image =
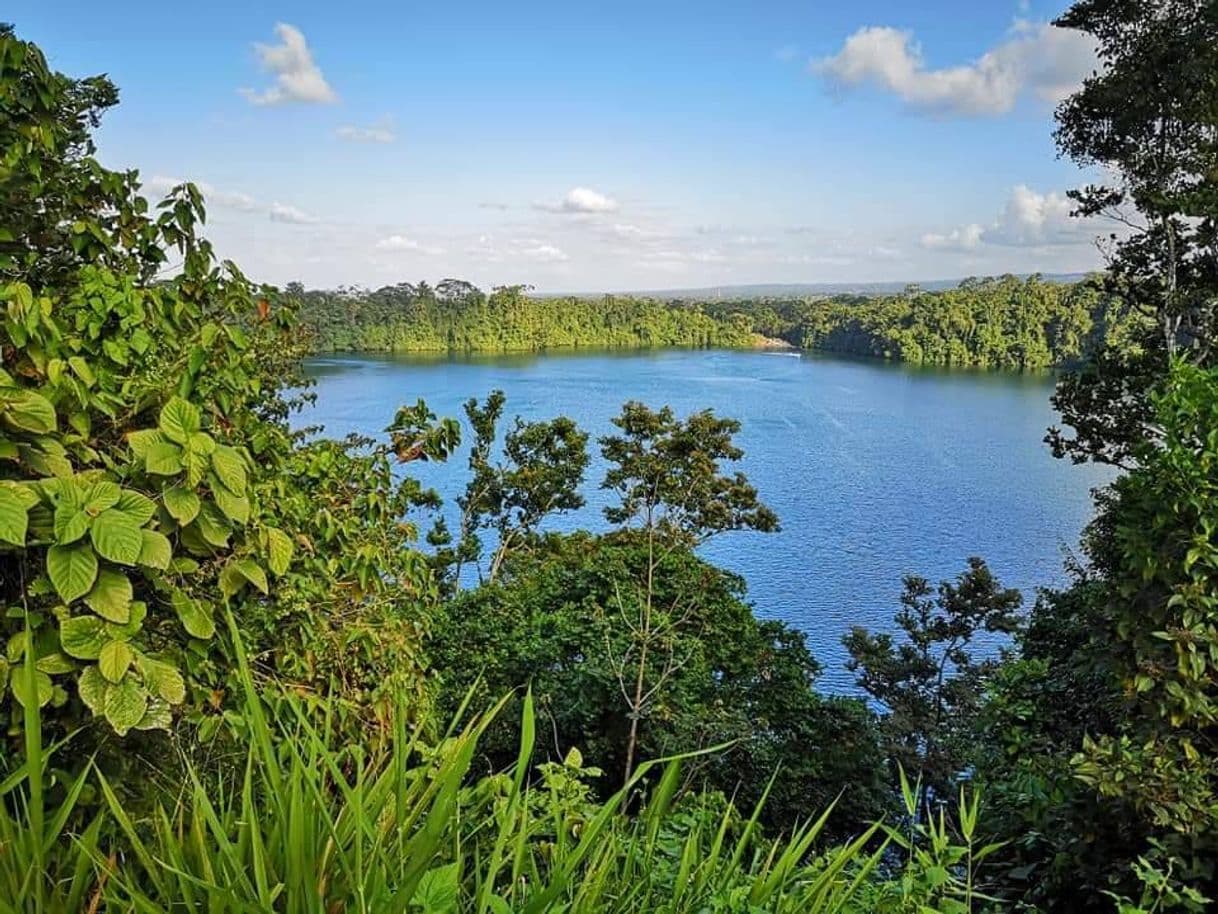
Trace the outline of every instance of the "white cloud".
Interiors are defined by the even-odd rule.
[[[550,244],[542,243],[521,248],[520,255],[532,260],[545,263],[557,263],[569,260],[568,255],[557,247]]]
[[[618,208],[617,202],[611,198],[595,190],[585,187],[575,187],[557,204],[537,204],[537,208],[553,212],[573,214],[597,214],[615,212]]]
[[[974,250],[980,246],[985,229],[980,224],[971,224],[960,228],[954,229],[947,233],[927,233],[922,236],[921,241],[923,247],[933,250],[956,251],[967,251]]]
[[[375,243],[376,250],[391,252],[414,252],[432,255],[444,253],[442,248],[422,244],[415,240],[398,234],[394,234],[379,240]]]
[[[929,233],[921,238],[923,247],[934,250],[975,250],[984,245],[1016,247],[1044,247],[1085,244],[1093,241],[1099,232],[1095,220],[1071,217],[1072,203],[1066,195],[1058,192],[1040,193],[1024,185],[1015,187],[998,217],[990,225],[971,224],[945,234]]]
[[[996,115],[1010,111],[1022,96],[1029,94],[1054,103],[1072,92],[1097,65],[1094,40],[1078,32],[1056,28],[1049,23],[1016,22],[1008,38],[971,63],[935,69],[927,67],[920,46],[910,32],[890,27],[865,27],[851,35],[837,54],[812,63],[812,71],[842,86],[875,85],[890,92],[915,107],[959,115]]]
[[[220,190],[205,182],[194,182],[204,198],[205,205],[223,207],[251,213],[261,208],[259,202],[250,195],[240,192]],[[165,195],[181,184],[186,183],[189,179],[159,175],[155,175],[146,182],[144,186],[154,192]]]
[[[396,135],[390,122],[385,119],[372,125],[364,127],[353,125],[341,125],[335,131],[335,135],[340,139],[352,142],[362,143],[388,144],[395,141]]]
[[[239,91],[250,103],[259,106],[270,106],[294,102],[309,103],[334,103],[339,99],[315,62],[302,32],[291,24],[279,23],[273,28],[281,43],[276,45],[258,43],[254,45],[262,68],[274,76],[274,84],[262,91],[244,88]]]
[[[294,206],[273,202],[269,209],[269,216],[272,221],[284,223],[307,225],[316,224],[322,221],[317,217]]]

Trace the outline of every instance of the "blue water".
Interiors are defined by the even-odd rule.
[[[462,402],[501,387],[508,396],[506,415],[537,419],[566,413],[595,437],[614,431],[609,421],[629,398],[683,413],[708,407],[742,422],[738,442],[747,453],[740,466],[783,521],[780,534],[730,533],[703,548],[705,557],[744,576],[757,615],[785,620],[804,631],[824,670],[820,685],[829,690],[852,690],[840,637],[853,625],[890,629],[904,574],[916,573],[936,581],[959,573],[969,555],[982,555],[1006,585],[1022,588],[1030,605],[1036,588],[1063,582],[1063,558],[1092,514],[1090,489],[1108,480],[1104,471],[1053,459],[1041,440],[1055,416],[1048,402],[1052,380],[1043,376],[937,371],[793,353],[718,351],[666,351],[445,359],[365,356],[320,357],[309,364],[318,401],[298,422],[323,425],[328,435],[380,434],[400,404],[423,397],[437,414],[463,417]],[[604,464],[596,452],[585,487],[586,509],[551,526],[602,528]],[[411,470],[450,501],[465,485],[465,450],[445,466],[411,464]]]

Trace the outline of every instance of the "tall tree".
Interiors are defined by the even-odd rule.
[[[893,619],[904,636],[899,643],[888,633],[873,634],[858,626],[843,639],[850,656],[847,667],[857,674],[858,685],[885,707],[882,725],[889,759],[922,779],[932,797],[951,796],[951,784],[969,762],[969,750],[985,684],[998,666],[996,659],[974,660],[974,640],[983,633],[1011,634],[1019,628],[1018,610],[1023,600],[1018,590],[1003,588],[982,559],[970,558],[968,569],[953,582],[944,580],[935,589],[926,579],[915,576],[906,577],[900,610]]]
[[[606,518],[644,541],[647,557],[643,578],[638,583],[642,598],[630,601],[618,597],[619,616],[631,635],[625,650],[616,656],[615,671],[630,719],[623,778],[628,782],[634,767],[641,721],[688,659],[680,650],[681,632],[698,621],[698,593],[680,593],[663,606],[656,603],[658,569],[674,551],[687,550],[725,531],[749,529],[768,533],[778,529],[778,517],[758,499],[758,493],[743,473],[721,473],[721,461],[739,461],[744,453],[732,440],[741,427],[737,420],[720,418],[708,409],[679,420],[668,406],[657,411],[632,400],[613,421],[622,434],[601,438],[602,455],[611,464],[601,487],[617,494],[620,502],[605,509]]]
[[[1108,346],[1084,371],[1063,378],[1054,400],[1073,435],[1052,428],[1048,439],[1057,455],[1129,466],[1140,441],[1154,433],[1148,394],[1178,357],[1203,366],[1215,360],[1218,293],[1218,8],[1211,0],[1161,0],[1152,4],[1128,0],[1079,0],[1055,24],[1095,38],[1101,67],[1058,108],[1056,140],[1060,151],[1083,167],[1103,169],[1110,181],[1071,192],[1080,216],[1108,216],[1119,229],[1107,243],[1107,290],[1141,321],[1141,330],[1117,346]]]

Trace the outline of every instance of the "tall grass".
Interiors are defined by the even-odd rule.
[[[819,914],[903,909],[918,897],[876,876],[881,860],[901,842],[876,825],[845,846],[824,850],[816,848],[828,811],[776,842],[760,835],[757,809],[744,819],[728,804],[691,804],[678,793],[681,759],[642,766],[622,791],[600,804],[591,803],[575,778],[530,782],[534,721],[532,701],[525,697],[518,762],[510,773],[477,779],[470,776],[478,739],[503,705],[450,730],[439,744],[430,747],[400,725],[384,751],[374,754],[343,742],[329,723],[292,696],[267,699],[260,694],[245,658],[238,656],[241,699],[250,734],[244,765],[217,781],[188,768],[181,796],[134,815],[100,771],[87,772],[67,788],[53,815],[46,815],[42,786],[47,754],[39,742],[37,710],[27,714],[27,763],[4,783],[0,817],[0,914],[19,911],[159,914],[166,912],[317,914],[392,914],[396,912],[504,914],[733,911]],[[94,779],[103,798],[101,811],[79,835],[64,832],[86,777]],[[643,805],[632,804],[647,783],[651,789]]]

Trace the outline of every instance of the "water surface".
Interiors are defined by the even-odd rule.
[[[628,398],[657,407],[668,403],[681,414],[707,407],[743,423],[738,441],[747,453],[740,466],[783,521],[780,534],[728,533],[702,549],[707,558],[745,576],[757,614],[787,621],[804,631],[824,670],[820,684],[830,690],[850,690],[840,638],[853,625],[890,628],[904,574],[917,573],[933,580],[956,575],[971,555],[984,556],[1006,585],[1022,588],[1030,603],[1036,587],[1063,582],[1062,561],[1091,515],[1090,488],[1107,480],[1103,471],[1053,459],[1041,439],[1054,421],[1049,377],[927,370],[811,355],[713,350],[453,358],[341,356],[314,359],[308,368],[316,381],[317,403],[298,421],[323,425],[328,435],[380,434],[399,405],[423,397],[437,414],[460,416],[463,401],[501,387],[508,394],[506,415],[537,419],[566,413],[595,437],[613,432],[610,420]],[[595,453],[585,489],[587,509],[551,527],[601,527],[606,494],[597,490],[606,468]],[[465,484],[465,450],[445,466],[414,465],[411,470],[451,501]]]

